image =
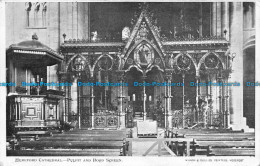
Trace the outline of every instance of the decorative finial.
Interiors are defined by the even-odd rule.
[[[38,40],[38,37],[35,32],[32,36],[32,40]]]
[[[226,37],[227,31],[225,28],[224,33],[225,38]]]
[[[65,42],[66,36],[66,34],[64,32],[63,37]]]

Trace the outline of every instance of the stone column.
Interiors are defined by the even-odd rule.
[[[67,86],[65,86],[65,104],[64,117],[64,121],[67,122],[68,122],[68,118],[69,106],[69,87]]]
[[[224,127],[225,119],[224,117],[225,113],[224,115],[223,102],[223,91],[224,87],[222,86],[217,87],[219,88],[218,91],[219,91],[218,96],[219,102],[218,100],[219,105],[218,109],[219,107],[219,113],[221,116],[221,120],[222,122],[221,127]],[[220,83],[222,82],[223,84],[223,78],[221,77],[222,78],[218,78],[218,82]]]
[[[167,102],[168,104],[167,99],[167,86],[165,86],[164,89],[164,127],[167,128]]]
[[[210,84],[208,91],[208,95],[207,99],[208,101],[210,98],[213,103],[213,95],[212,84]],[[213,116],[214,104],[212,103],[212,106],[208,112],[209,113],[209,117],[210,121],[209,119],[210,122],[209,122],[212,126],[213,120],[212,122]],[[209,71],[208,76],[208,82],[212,82],[212,79],[211,75],[212,75]],[[207,118],[203,116],[203,122],[205,122],[205,118]]]
[[[146,87],[147,86],[143,86],[143,120],[146,121],[147,112],[146,111],[146,98],[147,100],[146,91]],[[145,81],[147,77],[148,76],[143,75],[142,78],[142,80],[144,84],[145,85]]]
[[[217,12],[216,7],[217,9],[217,2],[213,2],[212,5],[212,6],[211,10],[212,8],[211,13],[211,36],[216,36],[217,32],[216,25],[216,21],[217,23],[216,19],[217,15],[216,17]]]
[[[172,71],[168,71],[170,72],[167,72],[165,78],[166,76],[166,81],[168,85],[166,87],[167,90],[166,91],[167,93],[165,94],[166,98],[167,105],[166,103],[166,105],[167,109],[165,117],[165,121],[169,121],[165,123],[168,124],[164,127],[171,129],[173,127],[172,124],[172,116],[171,101],[172,96],[171,93],[171,88],[170,84],[171,86],[172,76]]]
[[[184,111],[185,107],[185,75],[186,74],[182,73],[183,83],[183,92],[182,96],[183,94],[182,99],[183,97],[182,104],[183,104],[182,111],[182,119],[183,123],[182,121],[182,127],[185,128],[185,118],[184,113],[185,109]]]
[[[199,103],[198,105],[199,99],[199,86],[196,86],[196,102],[195,106],[196,110],[196,114],[194,114],[194,122],[198,123],[199,121]],[[199,84],[200,76],[197,76],[195,77],[197,85]],[[197,116],[197,120],[196,118]]]
[[[19,120],[19,116],[18,118],[19,113],[18,110],[19,112],[18,107],[18,105],[19,103],[15,101],[15,114],[16,120]]]
[[[242,129],[247,130],[249,126],[246,126],[246,121],[244,117],[243,119],[243,34],[243,3],[241,2],[232,2],[232,12],[231,16],[232,18],[231,27],[230,34],[231,32],[230,39],[230,52],[231,54],[235,53],[237,55],[236,56],[233,60],[232,67],[233,73],[231,73],[231,77],[230,82],[235,82],[240,83],[240,86],[234,86],[230,87],[231,89],[230,107],[231,119],[230,118],[231,122],[230,128],[231,126],[233,130],[240,130]]]
[[[230,34],[229,30],[230,32],[229,25],[229,2],[223,2],[222,5],[222,23],[223,31],[222,33],[224,37],[225,37],[228,42],[229,40],[229,32]],[[224,34],[224,30],[226,33],[227,34]]]
[[[221,2],[214,2],[212,3],[211,18],[211,33],[212,31],[211,35],[214,36],[221,36],[222,31],[221,18],[222,20],[221,13],[222,13],[221,10]]]
[[[78,95],[77,97],[78,103],[77,105],[78,109],[78,126],[80,130],[81,128],[81,88],[78,86],[77,87],[77,91]],[[79,84],[77,83],[77,86]],[[77,80],[78,83],[78,79]]]
[[[203,10],[202,6],[203,8],[202,2],[200,2],[199,17],[199,37],[203,37],[203,17],[202,19],[203,15]]]
[[[121,129],[125,128],[125,112],[123,108],[123,102],[124,98],[123,91],[124,75],[124,71],[119,71],[117,72],[118,76],[118,81],[120,82],[121,86],[118,87],[118,94],[119,106],[118,104],[119,109],[119,113],[120,125],[119,125]]]
[[[223,109],[224,119],[223,117],[224,122],[223,125],[224,123],[224,128],[229,128],[230,121],[229,112],[229,87],[227,86],[223,86],[223,90],[222,92],[223,98],[222,96],[223,101],[222,99],[223,103]],[[226,71],[224,71],[223,76],[224,83],[228,83],[228,81],[229,73]]]
[[[221,25],[222,21],[222,9],[221,11],[222,7],[221,2],[216,2],[216,35],[218,36],[222,36],[223,32],[222,27],[222,23]]]
[[[66,102],[64,97],[62,100],[62,107],[61,105],[62,110],[62,114],[61,116],[63,117],[61,118],[64,123],[66,120]],[[67,81],[67,77],[66,74],[59,74],[59,81],[63,83],[65,83]],[[66,92],[67,86],[63,86],[58,89],[61,91],[65,90],[63,91],[65,91],[65,95],[67,95],[67,90]]]
[[[94,128],[94,98],[95,100],[94,91],[94,86],[91,86],[90,93],[91,91],[91,97],[90,95],[91,101],[91,126],[93,130]],[[91,80],[91,83],[94,83],[94,80],[93,75],[90,80]]]

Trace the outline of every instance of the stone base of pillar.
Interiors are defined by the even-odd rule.
[[[143,116],[143,120],[146,121],[147,112],[144,112]]]
[[[168,115],[168,128],[171,129],[173,128],[172,121],[172,115]]]
[[[121,129],[125,129],[126,128],[125,123],[125,113],[120,113],[120,124],[119,128]]]
[[[243,117],[241,121],[241,123],[237,124],[230,124],[229,127],[232,128],[233,131],[239,131],[243,130],[245,132],[249,132],[250,128],[246,125],[246,121],[247,121],[245,117]]]
[[[92,114],[91,119],[91,128],[94,129],[94,114]]]

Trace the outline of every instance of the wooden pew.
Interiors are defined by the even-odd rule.
[[[52,132],[48,131],[18,131],[15,135],[18,140],[21,141],[34,141],[39,139],[39,137],[50,136],[52,135]]]
[[[82,150],[72,149],[67,149],[69,150],[64,149],[58,150],[60,149],[51,149],[47,150],[21,150],[17,151],[11,150],[13,151],[7,151],[7,155],[10,156],[118,156],[119,153],[120,155],[120,149],[86,149]]]
[[[208,146],[220,148],[231,147],[253,147],[255,146],[255,142],[253,141],[224,141],[220,140],[218,141],[195,141],[198,146],[203,147],[208,147]]]
[[[38,139],[41,141],[112,141],[110,140],[115,141],[122,141],[125,137],[111,136],[98,137],[88,136],[84,137],[74,136],[69,136],[71,135],[64,137],[65,136],[61,136],[55,135],[57,136],[49,137],[42,137]]]
[[[188,138],[192,138],[198,141],[215,141],[219,140],[224,141],[237,141],[250,140],[254,141],[255,139],[255,134],[253,133],[225,133],[217,134],[213,133],[215,134],[186,134],[185,137]]]
[[[207,155],[212,156],[255,156],[255,148],[213,148],[209,147],[209,152],[208,152],[209,154]]]
[[[40,149],[56,148],[71,149],[81,149],[94,148],[99,149],[97,148],[103,149],[109,148],[107,149],[120,148],[123,146],[123,140],[121,141],[81,141],[82,140],[76,141],[69,141],[63,140],[65,141],[58,140],[60,141],[56,141],[50,140],[52,141],[24,141],[19,143],[18,148]]]
[[[17,150],[10,150],[6,153],[11,156],[114,156],[125,155],[126,144],[125,140],[126,136],[126,131],[102,131],[80,130],[74,130],[76,131],[71,131],[63,133],[58,134],[58,133],[52,135],[48,137],[39,137],[39,139],[35,141],[19,141],[19,143],[16,147]]]
[[[224,130],[200,129],[195,129],[191,130],[187,129],[178,129],[174,130],[166,131],[166,137],[177,137],[193,138],[194,140],[191,144],[191,148],[192,150],[191,155],[214,155],[218,156],[219,154],[221,157],[221,151],[223,148],[223,156],[230,155],[250,155],[254,154],[254,149],[255,133],[244,133],[241,131],[234,131],[223,129]],[[177,143],[181,147],[182,147],[181,143]],[[239,150],[235,147],[240,147],[240,149]],[[173,145],[169,145],[170,147]]]
[[[236,138],[232,138],[231,140],[223,139],[224,138],[220,138],[218,139],[210,140],[206,140],[200,141],[194,140],[194,141],[196,144],[196,155],[205,155],[210,156],[214,155],[221,156],[237,156],[241,155],[241,156],[245,155],[249,155],[249,156],[254,154],[255,142],[254,140],[236,140]]]
[[[172,131],[174,133],[178,132],[180,134],[186,134],[184,135],[189,134],[210,134],[214,133],[218,134],[223,133],[245,133],[242,131],[235,131],[228,129],[173,129],[169,130]]]

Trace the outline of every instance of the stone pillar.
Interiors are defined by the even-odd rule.
[[[211,16],[211,36],[216,36],[217,33],[216,24],[217,21],[216,20],[217,14],[216,16],[217,12],[217,9],[216,11],[217,7],[217,2],[213,2],[212,4],[212,8],[211,13],[212,11]]]
[[[221,2],[216,2],[216,35],[218,36],[222,36],[223,32],[222,27],[222,23],[221,25],[222,21],[222,12],[221,8],[222,8]]]
[[[171,88],[170,84],[171,86],[172,76],[172,71],[167,71],[165,78],[166,81],[168,85],[166,87],[166,94],[165,92],[166,100],[166,111],[167,109],[165,117],[166,124],[165,122],[166,125],[165,128],[167,128],[171,129],[173,127],[172,124],[172,116],[171,101],[172,96],[171,93]]]
[[[222,33],[224,37],[225,37],[228,42],[229,40],[229,32],[230,34],[229,30],[230,32],[229,25],[229,2],[223,2],[222,5],[222,23],[223,31]],[[225,30],[225,35],[224,33]]]
[[[77,87],[77,92],[78,94],[77,98],[78,102],[77,107],[78,105],[78,126],[80,130],[81,128],[81,89],[78,85]],[[77,81],[78,83],[78,80]]]
[[[84,38],[85,39],[89,39],[89,32],[90,34],[89,29],[90,29],[89,22],[90,21],[89,18],[90,13],[89,6],[90,4],[87,2],[77,2],[78,6],[77,5],[78,15],[77,28],[77,32],[78,36],[76,36],[80,39]]]
[[[64,121],[67,122],[68,122],[68,118],[69,106],[69,87],[67,86],[65,86],[65,106],[64,117]]]
[[[90,95],[91,101],[91,126],[93,130],[94,128],[94,98],[95,100],[94,91],[94,86],[91,86],[90,92],[91,90],[91,97]],[[91,80],[91,83],[95,82],[94,81],[93,75],[90,80]]]
[[[84,38],[85,39],[89,39],[90,35],[89,36],[90,32],[89,20],[90,21],[89,17],[90,13],[89,6],[90,4],[87,2],[67,2],[65,3],[60,3],[60,41],[63,42],[63,36],[64,32],[67,36],[66,35],[66,40],[71,39],[80,39]]]
[[[224,127],[225,120],[224,115],[225,117],[223,106],[223,91],[224,87],[223,86],[219,86],[218,89],[218,93],[219,91],[218,96],[219,102],[218,100],[219,106],[218,105],[219,111],[220,116],[221,114],[221,118],[222,124],[221,122],[221,127]],[[218,78],[218,82],[220,83],[222,82],[223,84],[223,78],[221,77],[222,78]]]
[[[229,128],[230,121],[229,106],[229,87],[227,86],[223,86],[222,96],[223,100],[222,99],[223,103],[223,109],[224,119],[223,117],[224,122],[223,125],[224,123],[224,128]],[[229,72],[228,71],[224,71],[223,77],[224,77],[223,79],[224,83],[228,83]]]
[[[18,111],[18,105],[19,103],[15,101],[15,112],[16,116],[15,114],[16,120],[19,120],[19,116],[18,118],[19,115],[19,111],[18,113],[19,109]]]
[[[199,37],[203,37],[203,17],[202,19],[203,15],[203,11],[202,13],[203,9],[202,6],[203,8],[202,2],[200,2],[199,16]]]
[[[90,39],[91,35],[90,34],[90,3],[88,2],[83,2],[84,7],[84,11],[83,15],[84,13],[84,18],[83,31],[84,35],[83,38],[88,39]]]
[[[147,112],[146,111],[146,102],[147,98],[146,93],[146,86],[143,86],[143,120],[146,121]],[[145,85],[145,81],[147,77],[144,75],[143,77],[142,75],[142,80]]]
[[[213,89],[212,85],[211,83],[208,89],[208,95],[207,100],[211,99],[212,102],[213,102]],[[213,117],[213,113],[214,107],[213,103],[212,103],[212,106],[208,112],[210,121],[209,123],[212,125],[213,123],[213,119],[212,121]],[[209,73],[208,76],[208,83],[211,82],[212,82],[212,78],[211,75],[213,74]],[[203,115],[203,122],[205,122],[205,118]]]
[[[230,34],[231,32],[230,39],[230,52],[231,54],[235,53],[237,55],[236,56],[233,60],[232,67],[233,73],[231,73],[231,77],[230,82],[236,82],[240,83],[240,86],[233,86],[229,88],[231,88],[230,109],[231,117],[230,121],[231,123],[230,128],[231,126],[233,130],[242,130],[240,129],[248,130],[248,126],[246,126],[246,121],[244,117],[243,119],[243,34],[243,3],[241,2],[232,2],[231,27]]]
[[[211,23],[211,33],[212,31],[211,35],[214,36],[221,36],[222,31],[221,18],[222,20],[221,13],[222,15],[221,8],[221,2],[213,2],[212,4]]]
[[[182,111],[182,119],[183,123],[182,121],[182,127],[185,128],[185,118],[184,113],[185,109],[184,111],[185,107],[185,75],[183,72],[182,76],[183,80],[183,90],[182,99],[183,97],[182,104],[183,104]]]
[[[61,91],[65,91],[65,98],[61,99],[63,101],[61,102],[62,106],[60,107],[60,111],[62,111],[61,115],[62,117],[61,119],[64,123],[66,120],[66,98],[65,100],[67,93],[67,86],[63,86],[58,89]],[[65,83],[67,80],[67,78],[66,74],[59,74],[59,76],[58,80],[63,83]]]
[[[168,104],[167,99],[167,86],[164,86],[164,127],[167,128],[167,102]]]
[[[199,86],[196,86],[196,102],[195,106],[196,110],[196,114],[194,114],[194,122],[198,123],[199,121],[199,103],[198,105],[199,99]],[[195,77],[197,85],[199,84],[200,76],[197,76]],[[197,116],[197,120],[196,118]]]
[[[123,99],[124,101],[123,91],[124,75],[124,71],[119,71],[117,72],[118,76],[118,81],[120,82],[121,86],[118,87],[118,94],[119,106],[118,104],[119,109],[119,113],[120,125],[119,124],[120,128],[121,129],[125,128],[125,110],[123,108]]]
[[[71,2],[72,4],[72,36],[74,39],[78,39],[78,2]]]

